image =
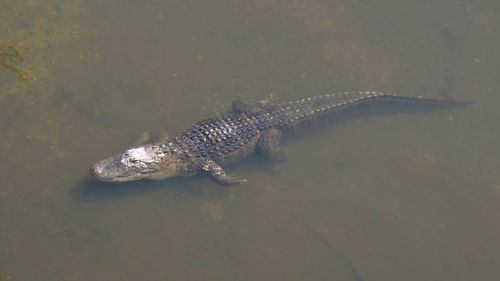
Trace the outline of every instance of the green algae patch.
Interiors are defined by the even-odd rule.
[[[50,0],[43,1],[23,0],[18,1],[10,0],[4,0],[0,12],[0,89],[0,102],[9,101],[9,103],[19,104],[26,106],[43,103],[54,93],[54,89],[57,83],[54,69],[72,65],[80,61],[81,54],[74,54],[74,43],[79,42],[88,32],[88,25],[81,22],[88,12],[82,1],[72,1]]]
[[[27,47],[25,47],[20,44],[0,44],[0,66],[7,70],[16,75],[19,82],[22,83],[26,82],[29,78],[29,73],[35,66],[32,64],[23,67],[23,63],[25,59],[26,54],[30,55]]]

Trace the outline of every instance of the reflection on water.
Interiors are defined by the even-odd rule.
[[[498,97],[498,37],[494,31],[498,23],[498,10],[494,2],[440,2],[390,1],[380,2],[328,1],[130,1],[4,0],[0,12],[0,164],[0,280],[464,280],[495,280],[500,274],[497,263],[500,249],[498,222],[500,203]],[[204,176],[155,181],[110,184],[91,181],[87,169],[96,161],[124,150],[146,131],[174,136],[195,121],[228,111],[232,100],[241,97],[273,104],[335,91],[360,90],[395,92],[405,95],[477,101],[474,105],[435,112],[384,115],[353,119],[305,135],[286,144],[291,153],[287,162],[275,164],[257,156],[227,168],[227,172],[248,178],[248,182],[238,187],[221,187]]]

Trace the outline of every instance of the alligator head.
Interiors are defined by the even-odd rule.
[[[125,153],[108,158],[97,163],[90,169],[90,174],[96,179],[102,181],[120,182],[127,181],[132,181],[142,179],[162,179],[178,175],[181,167],[181,155],[177,146],[171,143],[166,144],[150,144],[129,149]]]

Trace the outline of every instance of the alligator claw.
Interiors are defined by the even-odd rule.
[[[227,175],[223,168],[212,160],[207,159],[203,163],[201,167],[201,169],[214,179],[217,182],[224,185],[228,186],[242,183],[247,181],[246,179],[241,177],[235,176],[231,176]]]

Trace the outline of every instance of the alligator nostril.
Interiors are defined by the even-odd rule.
[[[96,177],[97,177],[97,172],[95,167],[91,167],[89,171],[91,176]]]

